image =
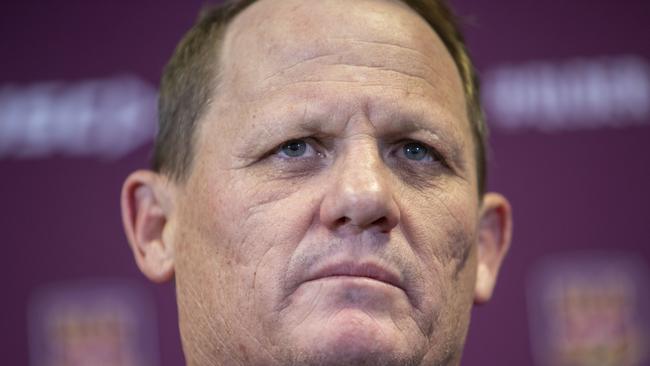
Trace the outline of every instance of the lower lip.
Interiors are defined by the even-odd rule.
[[[385,312],[393,312],[396,307],[400,307],[409,302],[406,292],[399,287],[369,277],[351,276],[329,276],[303,282],[291,295],[289,303],[295,307],[309,309],[320,308],[327,309],[328,315],[332,309],[354,308],[363,309],[362,311]]]
[[[368,277],[359,276],[341,275],[336,275],[334,276],[329,276],[316,279],[305,282],[304,284],[311,283],[328,283],[339,284],[343,286],[361,287],[366,286],[388,289],[403,291],[402,289],[396,286],[389,283]]]
[[[328,308],[355,307],[355,308],[374,309],[378,311],[389,311],[399,302],[407,297],[405,292],[400,288],[391,284],[367,277],[338,275],[320,278],[302,283],[294,294],[294,299],[299,303],[306,301],[313,305],[315,300]]]

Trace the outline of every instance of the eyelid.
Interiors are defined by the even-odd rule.
[[[282,142],[273,149],[268,155],[279,155],[283,154],[282,149],[285,144],[292,142],[300,141],[304,141],[307,146],[308,151],[310,149],[314,151],[314,155],[319,156],[324,156],[321,148],[317,141],[314,137],[298,137],[288,139]],[[304,156],[296,157],[282,156],[282,158],[294,160],[297,159],[303,159],[313,157],[311,156]]]
[[[419,140],[411,138],[408,138],[400,140],[396,143],[397,148],[396,149],[398,153],[402,152],[403,147],[407,144],[411,143],[415,143],[423,145],[431,156],[432,160],[441,164],[446,167],[449,167],[447,160],[443,154],[436,148],[430,144],[426,142]]]

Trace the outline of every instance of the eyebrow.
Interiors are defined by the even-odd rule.
[[[440,128],[438,129],[427,126],[413,118],[402,118],[399,118],[399,127],[389,128],[383,131],[380,136],[400,136],[412,135],[418,133],[423,133],[426,137],[423,141],[428,143],[441,150],[448,162],[453,164],[463,171],[466,167],[466,160],[463,154],[463,140],[458,137],[456,133],[444,131]]]
[[[428,142],[440,151],[452,165],[463,171],[467,168],[467,162],[464,153],[464,142],[456,126],[459,123],[470,123],[464,119],[458,119],[441,107],[429,101],[416,107],[413,103],[399,103],[392,107],[384,107],[381,113],[374,113],[376,106],[370,107],[367,117],[377,129],[376,139],[385,139],[396,136],[406,137],[418,133],[422,134],[427,137],[422,142]],[[274,101],[272,96],[256,113],[259,117],[258,125],[263,129],[263,134],[248,131],[242,140],[249,142],[261,139],[271,139],[275,136],[285,136],[291,138],[310,136],[336,137],[339,133],[337,124],[329,124],[335,117],[338,109],[335,103],[326,103],[314,97],[303,98],[304,95],[295,99],[295,104],[284,102]],[[385,101],[378,101],[381,105],[393,104]]]

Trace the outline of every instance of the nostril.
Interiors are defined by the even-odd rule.
[[[375,227],[382,228],[382,232],[388,225],[389,220],[385,216],[377,219],[373,221],[369,224],[362,224],[360,225],[356,223],[349,217],[344,216],[337,219],[334,223],[334,227],[341,227],[350,225],[357,226],[362,228]]]
[[[374,221],[371,225],[374,225],[382,227],[387,223],[387,221],[386,217],[380,217],[380,218]]]
[[[335,226],[342,226],[350,222],[351,221],[350,218],[344,216],[336,220],[335,224],[337,225]]]

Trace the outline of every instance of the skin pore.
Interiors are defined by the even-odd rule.
[[[399,1],[375,0],[260,0],[249,7],[229,24],[220,55],[219,85],[196,131],[194,165],[186,180],[178,184],[152,172],[137,171],[126,182],[122,197],[126,230],[141,270],[152,279],[161,282],[175,276],[182,342],[188,365],[458,365],[473,303],[488,300],[509,241],[510,211],[504,198],[491,192],[479,198],[472,138],[460,76],[443,43],[423,19]]]

